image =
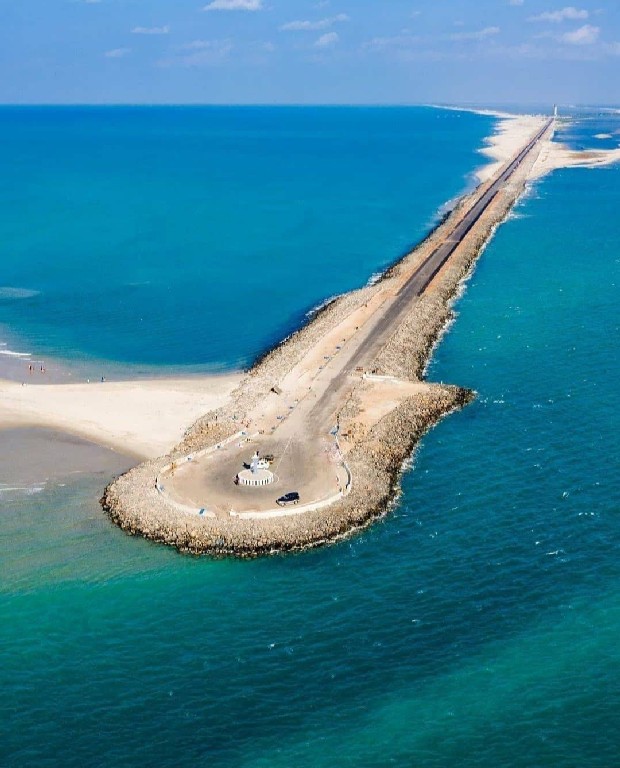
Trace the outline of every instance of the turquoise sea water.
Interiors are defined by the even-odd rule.
[[[432,109],[187,108],[0,108],[0,237],[2,260],[0,287],[0,324],[19,332],[18,348],[42,356],[104,360],[139,365],[232,368],[245,365],[302,323],[307,312],[330,296],[362,285],[423,236],[441,206],[467,188],[470,172],[483,161],[476,153],[494,123],[490,117]]]
[[[458,318],[436,352],[428,377],[476,388],[476,403],[442,423],[426,437],[403,481],[403,495],[394,513],[359,536],[319,551],[247,562],[186,558],[165,548],[129,538],[106,522],[96,505],[103,478],[82,478],[65,488],[49,486],[27,498],[2,494],[0,632],[3,662],[0,668],[0,764],[10,766],[303,766],[435,766],[599,768],[617,765],[620,752],[620,613],[619,422],[617,410],[620,244],[616,215],[620,201],[620,166],[602,170],[563,170],[536,184],[488,246],[458,306]],[[583,142],[600,131],[581,126]]]
[[[561,115],[562,121],[561,129],[558,134],[559,139],[573,148],[578,150],[589,149],[614,149],[620,146],[620,129],[619,120],[620,110],[611,108],[599,110],[592,110],[583,108],[565,116]]]

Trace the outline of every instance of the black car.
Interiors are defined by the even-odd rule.
[[[299,492],[289,492],[278,498],[276,503],[281,506],[285,506],[298,503],[300,499]]]

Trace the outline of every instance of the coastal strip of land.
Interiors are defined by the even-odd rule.
[[[111,519],[125,530],[194,553],[248,556],[315,546],[339,538],[384,514],[397,494],[401,469],[420,437],[442,417],[470,402],[475,393],[460,387],[423,381],[423,372],[434,345],[451,317],[450,303],[495,226],[501,222],[523,190],[542,149],[554,133],[551,121],[532,117],[526,143],[494,175],[461,200],[444,222],[417,248],[389,270],[378,283],[335,299],[303,328],[267,355],[240,383],[227,405],[201,417],[172,452],[129,471],[108,487],[102,502]],[[233,484],[234,471],[254,451],[275,455],[281,492],[298,487],[302,502],[299,509],[278,511],[273,488],[241,489]]]

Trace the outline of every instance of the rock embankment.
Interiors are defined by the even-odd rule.
[[[387,271],[380,282],[334,299],[298,331],[264,356],[242,381],[227,406],[205,415],[190,428],[181,443],[167,456],[142,464],[119,478],[106,489],[102,504],[112,520],[127,532],[171,545],[183,552],[249,557],[281,551],[289,551],[326,543],[362,527],[385,513],[398,491],[401,470],[421,436],[447,414],[469,403],[475,395],[469,390],[448,385],[429,385],[419,395],[408,397],[368,429],[355,430],[360,400],[353,391],[339,414],[340,430],[351,434],[346,459],[353,478],[352,493],[325,509],[263,520],[237,518],[220,512],[214,517],[187,514],[167,500],[156,488],[156,477],[170,461],[219,442],[239,431],[249,412],[305,357],[322,338],[386,286],[395,293],[404,278],[436,248],[474,197],[474,193],[462,199],[454,211],[422,244]],[[482,251],[484,244],[523,190],[535,157],[528,158],[496,197],[465,240],[452,255],[376,357],[374,368],[381,373],[412,382],[422,378],[433,348],[452,316],[451,305],[462,281]]]
[[[261,521],[226,517],[206,518],[185,514],[167,503],[155,488],[154,478],[169,459],[144,463],[124,475],[107,488],[103,501],[110,518],[126,532],[175,546],[179,551],[197,554],[204,553],[249,557],[281,551],[291,551],[326,543],[364,526],[385,513],[397,490],[399,475],[403,464],[422,435],[445,414],[466,404],[473,396],[470,391],[454,387],[436,385],[428,396],[408,399],[373,428],[348,456],[348,463],[356,481],[351,494],[327,509]]]

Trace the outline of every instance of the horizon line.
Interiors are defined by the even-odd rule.
[[[128,101],[110,102],[4,102],[0,101],[0,107],[241,107],[284,108],[288,107],[303,108],[357,107],[388,108],[400,108],[413,107],[436,108],[490,109],[504,107],[533,107],[547,106],[546,102],[541,101],[525,102],[404,102],[221,102],[217,101],[209,102],[132,102]],[[558,104],[559,107],[570,108],[618,108],[620,104],[582,103],[578,104]],[[552,102],[548,106],[554,107]]]

